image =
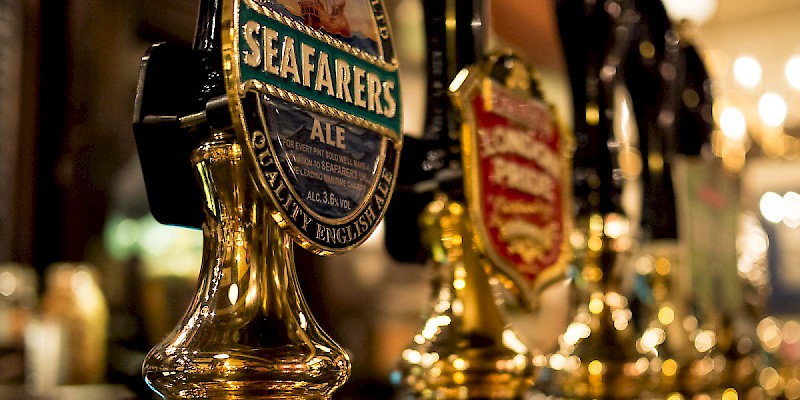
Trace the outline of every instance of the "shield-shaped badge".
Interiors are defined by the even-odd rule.
[[[510,53],[492,55],[484,62],[462,71],[451,85],[454,101],[463,115],[461,138],[466,200],[478,234],[480,246],[497,268],[514,282],[531,299],[530,289],[561,275],[570,255],[568,234],[570,228],[572,139],[558,125],[552,108],[543,99],[532,69],[522,60]]]
[[[273,217],[304,247],[319,254],[343,253],[359,245],[368,237],[383,215],[394,187],[401,144],[400,94],[397,69],[388,22],[381,0],[227,0],[223,3],[225,19],[223,26],[223,59],[227,92],[235,129],[254,167],[254,175],[261,191],[270,198],[274,206]]]

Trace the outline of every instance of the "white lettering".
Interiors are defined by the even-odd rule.
[[[328,53],[320,51],[318,56],[316,81],[314,89],[317,91],[321,91],[323,87],[326,89],[326,93],[330,96],[334,96],[334,87],[333,80],[331,73]]]
[[[315,55],[316,49],[302,42],[301,47],[302,75],[302,82],[304,86],[309,87],[311,86],[311,73],[315,70],[315,66],[311,61],[311,56]]]
[[[257,22],[250,20],[245,25],[245,40],[249,50],[245,50],[244,63],[251,67],[256,68],[261,64],[262,57],[260,44],[255,36],[259,33],[261,27]]]
[[[300,75],[298,69],[294,40],[292,37],[286,36],[283,43],[283,49],[280,68],[280,76],[283,78],[287,78],[290,73],[292,76],[292,80],[296,83],[301,83]]]
[[[364,80],[365,76],[365,70],[357,66],[353,66],[353,90],[354,104],[365,109],[367,105],[364,95],[365,89],[365,84]]]
[[[279,73],[279,68],[275,64],[273,60],[278,57],[278,49],[273,46],[277,42],[278,36],[277,31],[265,27],[263,35],[264,37],[264,71],[276,75]]]

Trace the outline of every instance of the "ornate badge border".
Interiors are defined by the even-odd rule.
[[[552,282],[563,277],[566,267],[573,256],[569,240],[572,227],[572,207],[571,164],[574,141],[571,135],[559,125],[552,108],[542,100],[531,96],[530,99],[538,104],[552,117],[553,132],[559,136],[560,150],[560,165],[561,215],[556,216],[561,222],[561,242],[558,246],[558,254],[556,260],[533,275],[524,273],[493,246],[487,222],[489,218],[483,206],[483,197],[486,193],[480,178],[481,171],[478,146],[480,142],[476,112],[470,104],[474,100],[480,100],[491,114],[491,90],[499,88],[506,91],[506,86],[492,77],[500,69],[508,68],[513,64],[517,64],[513,68],[524,68],[530,83],[535,83],[535,73],[521,60],[509,52],[499,52],[491,55],[482,63],[463,70],[455,79],[450,88],[454,103],[463,117],[461,128],[461,141],[465,194],[469,211],[475,225],[478,245],[502,274],[513,282],[522,299],[529,304],[534,304],[537,292]],[[506,120],[524,126],[526,114],[505,114]]]
[[[223,0],[222,46],[223,68],[233,126],[253,169],[254,179],[263,195],[272,201],[272,217],[303,247],[319,255],[341,254],[353,249],[367,239],[380,221],[394,189],[402,143],[401,127],[402,113],[397,60],[394,55],[391,33],[382,0],[362,0],[369,9],[377,34],[378,55],[357,47],[275,10],[275,0]],[[270,101],[312,116],[357,128],[376,135],[372,142],[380,141],[380,149],[369,166],[372,171],[359,204],[355,204],[343,215],[325,216],[315,209],[292,184],[295,171],[280,162],[285,149],[279,149],[270,138],[276,129],[271,130],[265,109]],[[328,68],[328,97],[321,88],[315,92],[308,84],[300,83],[298,60],[299,54],[294,54],[294,82],[285,74],[281,77],[267,73],[266,62],[259,64],[268,54],[254,51],[247,39],[260,40],[268,28],[270,33],[282,36],[285,40],[300,43],[301,48],[324,49],[325,56],[334,60],[337,69],[340,61],[362,75],[354,77],[359,84],[363,78],[362,93],[368,93],[369,106],[333,96],[333,85],[339,83]],[[266,51],[267,42],[259,43]]]

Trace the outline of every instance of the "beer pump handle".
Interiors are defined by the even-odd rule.
[[[200,228],[204,219],[202,190],[197,182],[191,160],[191,154],[201,139],[209,133],[210,128],[225,129],[231,125],[227,99],[224,95],[213,98],[207,102],[204,110],[191,110],[189,105],[193,104],[194,84],[191,74],[185,72],[192,70],[192,52],[191,48],[165,42],[152,45],[142,59],[134,107],[133,130],[144,178],[149,205],[154,218],[162,224],[195,228]]]
[[[393,201],[389,205],[384,219],[386,224],[386,248],[391,257],[398,261],[420,263],[428,258],[428,254],[420,240],[420,228],[418,220],[424,209],[433,199],[435,192],[441,191],[456,199],[463,198],[459,121],[450,99],[449,85],[461,69],[476,62],[483,57],[486,30],[485,21],[489,0],[463,0],[448,2],[437,0],[423,0],[422,5],[425,17],[426,55],[427,59],[426,72],[427,77],[425,123],[422,137],[405,136]]]

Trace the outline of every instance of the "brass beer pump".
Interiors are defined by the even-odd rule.
[[[711,394],[720,381],[721,367],[724,361],[717,345],[716,332],[703,322],[691,284],[691,270],[686,260],[685,243],[688,239],[679,235],[677,192],[673,170],[678,158],[701,158],[711,133],[710,114],[711,95],[708,78],[702,62],[688,45],[670,20],[661,2],[635,1],[635,7],[640,16],[639,28],[633,40],[635,51],[626,59],[625,77],[635,118],[639,141],[637,158],[641,166],[635,175],[642,183],[639,207],[640,223],[636,250],[628,268],[634,275],[639,289],[635,299],[640,335],[637,341],[637,349],[649,357],[646,392],[649,396],[689,398]],[[697,98],[696,102],[685,102],[686,98]]]
[[[567,398],[723,398],[743,392],[742,385],[731,387],[730,370],[752,375],[756,358],[725,356],[724,351],[737,348],[726,344],[729,329],[719,323],[713,310],[697,301],[693,280],[697,274],[712,276],[708,265],[689,265],[688,249],[700,238],[687,236],[681,225],[689,225],[678,209],[687,192],[686,176],[674,176],[676,163],[702,159],[712,128],[708,74],[694,47],[684,41],[669,20],[661,2],[614,0],[602,2],[564,2],[559,4],[559,17],[574,91],[576,135],[579,143],[575,158],[576,201],[579,205],[575,238],[577,272],[572,283],[582,299],[575,319],[561,339],[561,346],[537,380],[536,389],[549,395]],[[580,35],[567,30],[578,20],[606,34],[595,36],[596,41],[579,41]]]
[[[326,398],[348,378],[350,361],[346,352],[320,329],[300,292],[294,267],[292,241],[271,217],[269,206],[257,194],[241,149],[228,132],[214,132],[209,140],[203,142],[192,157],[204,190],[207,218],[204,224],[204,254],[198,289],[192,304],[177,329],[149,353],[144,368],[145,380],[159,393],[169,398],[238,398],[231,395],[263,398],[293,396],[300,398]]]
[[[652,56],[642,51],[629,59],[630,67],[643,73],[629,73],[626,77],[643,142],[641,146],[643,190],[641,242],[633,268],[644,275],[652,302],[642,313],[642,334],[639,341],[653,357],[650,361],[648,391],[651,395],[701,398],[712,396],[759,398],[762,392],[754,377],[766,364],[755,334],[755,322],[750,315],[742,311],[738,299],[742,294],[736,265],[735,246],[738,215],[738,196],[736,179],[722,172],[720,163],[711,156],[711,136],[715,127],[712,115],[712,83],[702,58],[686,33],[686,27],[671,23],[661,2],[636,1],[636,6],[642,16],[643,28],[635,41],[640,49],[652,46]],[[699,190],[713,191],[725,200],[725,207],[709,207],[697,194]],[[715,225],[720,231],[712,245],[698,225]],[[723,284],[722,296],[712,300],[707,282]]]
[[[433,275],[430,305],[421,331],[414,336],[413,341],[401,354],[401,359],[393,377],[400,393],[398,398],[481,398],[502,399],[519,398],[526,388],[532,374],[531,352],[524,340],[511,326],[500,301],[494,297],[490,275],[491,268],[476,247],[473,228],[465,205],[442,194],[427,206],[420,218],[424,244],[432,251],[429,266]]]
[[[625,196],[637,191],[636,183],[626,179],[623,173],[624,163],[636,143],[629,126],[615,123],[622,114],[631,115],[630,105],[621,100],[620,94],[625,92],[623,64],[625,56],[630,51],[631,37],[638,17],[631,1],[623,0],[602,1],[566,1],[558,4],[557,15],[572,87],[576,146],[573,164],[573,180],[576,207],[575,228],[570,238],[574,253],[571,287],[576,307],[573,319],[559,340],[559,347],[549,355],[537,376],[533,391],[556,398],[579,399],[635,399],[641,396],[645,388],[648,358],[636,349],[636,332],[628,295],[621,290],[625,275],[625,265],[630,258],[636,238],[637,217],[624,203]],[[573,26],[583,26],[586,30],[576,31]]]
[[[428,104],[424,137],[407,141],[400,179],[405,185],[398,193],[411,201],[426,199],[417,212],[402,213],[399,209],[390,210],[387,219],[387,236],[422,229],[419,247],[427,252],[425,259],[434,272],[432,297],[421,330],[402,354],[392,378],[402,398],[522,398],[534,379],[533,358],[539,354],[510,322],[505,300],[507,294],[517,295],[516,303],[529,307],[536,287],[561,276],[569,256],[567,243],[571,194],[568,185],[572,138],[559,128],[553,108],[547,103],[537,80],[537,72],[511,51],[483,52],[482,37],[487,1],[425,1],[428,44]],[[399,260],[419,252],[411,245],[403,249],[389,239],[389,251]],[[418,216],[419,225],[402,227]]]
[[[499,290],[509,281],[497,261],[489,255],[483,214],[487,209],[475,193],[491,193],[498,204],[509,199],[499,188],[477,189],[476,183],[487,176],[480,168],[493,160],[482,159],[488,132],[506,129],[511,137],[535,140],[524,135],[540,132],[552,140],[555,174],[555,203],[568,196],[561,190],[563,152],[561,136],[553,130],[551,111],[542,100],[534,71],[513,54],[501,52],[484,55],[483,44],[488,1],[459,1],[424,1],[428,47],[428,90],[425,131],[421,139],[407,138],[396,197],[406,199],[392,204],[387,215],[387,245],[394,258],[406,261],[420,261],[419,253],[432,274],[432,294],[421,328],[401,355],[392,379],[400,398],[453,398],[516,399],[522,397],[532,381],[534,350],[512,325]],[[512,121],[495,108],[500,98],[530,109],[514,109],[534,120]],[[508,224],[529,227],[533,225],[495,209],[494,218],[507,218]],[[554,259],[562,262],[561,231],[554,231]],[[562,203],[549,209],[558,229],[563,228]],[[544,254],[551,254],[548,245],[534,240]],[[525,154],[515,160],[531,164],[536,163]],[[415,231],[419,232],[419,243],[407,240]],[[522,200],[505,204],[533,206]],[[400,209],[416,202],[418,210]],[[487,109],[471,107],[477,103],[491,105]],[[497,144],[510,139],[492,136]],[[517,242],[518,248],[532,249],[525,243]]]
[[[351,370],[349,355],[318,326],[298,286],[293,254],[295,242],[320,255],[341,254],[363,243],[380,220],[392,193],[400,146],[397,71],[387,19],[380,1],[354,1],[356,6],[321,23],[303,18],[308,9],[294,9],[285,1],[209,0],[200,2],[199,19],[193,50],[165,42],[152,46],[143,59],[134,115],[134,128],[152,213],[161,222],[203,230],[203,256],[197,291],[188,310],[175,329],[150,351],[143,364],[143,377],[152,390],[162,398],[255,399],[328,399],[347,379]],[[302,79],[333,79],[330,75],[316,76],[310,65],[323,69],[339,58],[348,60],[386,90],[382,97],[371,97],[371,112],[380,107],[380,115],[344,108],[335,96],[306,99]],[[361,32],[343,25],[356,16],[372,23],[376,31],[386,31],[386,41],[379,45],[376,38],[361,39]],[[254,50],[273,46],[271,40],[283,40],[281,65]],[[326,170],[344,170],[350,165],[352,180],[342,180]],[[290,72],[271,74],[272,68],[284,68]],[[309,160],[310,164],[299,168],[295,160]],[[304,64],[296,63],[302,49]],[[356,47],[367,42],[365,51]]]

